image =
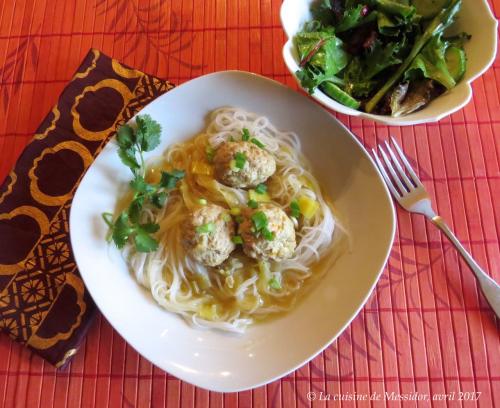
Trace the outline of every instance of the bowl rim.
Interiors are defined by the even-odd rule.
[[[396,118],[386,115],[371,114],[348,107],[340,103],[329,97],[320,90],[316,89],[312,94],[307,93],[315,100],[327,108],[346,115],[372,120],[375,122],[391,126],[408,126],[436,122],[460,110],[469,103],[472,98],[472,82],[485,73],[495,61],[498,50],[498,37],[497,39],[498,22],[487,0],[480,0],[487,11],[485,17],[492,25],[492,31],[494,34],[492,37],[492,47],[493,51],[484,66],[480,69],[470,78],[458,85],[466,90],[467,96],[456,105],[446,111],[439,114],[435,114],[429,117],[416,119],[412,118],[412,114]],[[287,29],[286,18],[285,14],[292,3],[298,0],[284,0],[280,8],[280,22],[287,39],[282,49],[282,57],[290,73],[302,91],[307,92],[301,85],[299,80],[294,72],[300,67],[290,51],[293,45],[293,40],[294,34]]]
[[[354,320],[365,305],[368,299],[372,294],[384,270],[393,247],[396,229],[396,213],[394,203],[386,184],[373,159],[367,150],[353,132],[330,112],[323,110],[327,115],[341,127],[358,147],[361,155],[365,156],[375,170],[375,174],[383,188],[383,195],[386,199],[390,212],[390,230],[388,243],[379,271],[374,275],[372,284],[361,302],[346,322],[333,337],[329,338],[325,343],[319,346],[316,351],[287,370],[274,375],[268,375],[258,382],[245,386],[235,387],[229,385],[225,387],[216,386],[210,388],[196,383],[181,370],[175,370],[171,367],[167,369],[157,361],[153,361],[140,351],[144,347],[131,341],[126,333],[114,324],[113,319],[110,318],[106,308],[102,308],[102,301],[93,295],[86,281],[86,274],[81,272],[81,277],[85,284],[92,299],[108,322],[129,345],[148,361],[179,379],[200,388],[218,392],[238,392],[252,389],[262,386],[285,376],[296,370],[317,356],[336,340]],[[257,78],[272,86],[278,86],[292,92],[297,92],[278,81],[255,73],[239,70],[226,70],[210,73],[196,78],[179,85],[167,93],[175,92],[187,83],[202,80],[213,77],[229,75],[239,75],[249,78]],[[76,216],[73,207],[76,203],[84,201],[84,197],[79,197],[81,193],[80,187],[85,179],[86,174],[75,192],[69,218],[70,241],[77,267],[80,259],[79,251],[73,249],[79,246],[75,242],[75,234],[71,233],[77,223],[74,217]],[[102,149],[94,161],[103,153],[106,149]],[[106,146],[116,137],[112,137]],[[304,95],[297,94],[307,99]],[[134,120],[135,114],[130,120]]]

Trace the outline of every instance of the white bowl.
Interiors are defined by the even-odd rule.
[[[268,116],[278,128],[296,131],[301,138],[304,153],[312,160],[314,170],[342,217],[350,236],[351,249],[341,257],[312,291],[287,315],[251,327],[241,336],[192,328],[180,317],[164,310],[157,305],[147,290],[142,289],[129,272],[118,251],[105,243],[106,229],[100,214],[113,209],[130,180],[130,171],[119,162],[115,140],[107,144],[85,175],[74,197],[70,218],[70,237],[77,265],[89,291],[102,313],[127,342],[152,363],[181,379],[204,388],[217,391],[237,391],[261,385],[284,375],[307,362],[332,342],[358,313],[377,282],[392,246],[395,227],[394,207],[388,192],[372,160],[354,135],[332,116],[308,98],[274,81],[249,73],[229,71],[199,77],[172,90],[148,105],[141,113],[148,114],[161,123],[163,129],[161,145],[150,154],[159,155],[172,143],[190,138],[205,127],[208,113],[221,106],[233,105]]]
[[[369,114],[345,106],[337,102],[318,89],[311,96],[316,100],[328,108],[348,115],[371,119],[384,124],[398,126],[419,124],[438,121],[464,107],[470,100],[472,96],[471,82],[485,72],[494,61],[497,49],[497,21],[489,7],[487,0],[463,0],[462,8],[453,27],[453,31],[460,32],[464,31],[472,35],[471,39],[465,46],[468,61],[465,76],[454,88],[437,98],[420,111],[401,117],[394,118],[390,116]],[[286,65],[297,80],[295,73],[299,68],[299,60],[293,43],[293,39],[297,32],[301,31],[304,23],[311,20],[310,5],[316,0],[284,0],[280,12],[282,24],[288,38],[283,48],[283,57]]]

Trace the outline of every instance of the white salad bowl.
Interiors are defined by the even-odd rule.
[[[466,32],[473,37],[464,45],[467,57],[467,70],[462,80],[451,90],[433,100],[421,110],[405,116],[398,117],[370,114],[350,108],[334,100],[320,90],[316,90],[312,95],[313,98],[328,108],[344,114],[365,118],[389,125],[397,126],[412,125],[438,121],[462,108],[471,100],[472,94],[471,82],[484,73],[494,61],[497,49],[497,21],[489,7],[487,0],[463,0],[462,7],[452,28],[453,32]],[[281,9],[281,21],[288,39],[283,48],[283,56],[286,66],[297,80],[295,73],[299,70],[299,60],[294,44],[294,36],[302,30],[304,23],[312,19],[310,9],[311,3],[318,0],[284,0]]]
[[[380,276],[392,246],[395,228],[394,208],[387,189],[372,160],[355,136],[331,115],[308,98],[272,80],[246,72],[226,71],[199,77],[172,90],[148,105],[140,114],[149,114],[162,125],[161,144],[145,158],[160,155],[169,145],[192,137],[205,128],[208,113],[222,106],[236,106],[267,116],[278,129],[291,130],[299,134],[303,151],[312,163],[313,169],[324,189],[332,199],[348,235],[349,246],[326,274],[289,313],[250,327],[241,335],[193,328],[180,317],[163,309],[156,304],[149,292],[137,283],[117,249],[106,241],[107,228],[101,217],[101,212],[112,211],[128,187],[132,173],[118,159],[116,141],[108,143],[83,178],[74,197],[70,217],[70,234],[73,251],[81,275],[93,299],[105,317],[127,342],[152,363],[185,381],[210,390],[221,391],[238,391],[262,385],[286,374],[310,360],[336,339],[362,308]]]

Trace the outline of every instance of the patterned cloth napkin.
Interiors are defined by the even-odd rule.
[[[115,132],[117,126],[127,121],[147,104],[173,87],[170,83],[125,66],[92,48],[71,81],[65,88],[57,103],[41,124],[31,143],[25,148],[14,168],[0,188],[0,331],[6,333],[13,339],[29,347],[49,362],[59,367],[65,364],[75,353],[92,320],[95,307],[79,275],[70,246],[68,220],[73,195],[80,180],[96,156]]]

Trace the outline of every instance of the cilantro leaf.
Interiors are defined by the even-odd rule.
[[[153,223],[148,223],[144,224],[141,224],[139,228],[143,231],[149,233],[154,233],[158,231],[160,227],[159,224]]]
[[[152,150],[158,146],[160,142],[161,128],[160,124],[152,119],[149,115],[141,115],[136,117],[136,123],[137,127],[136,134],[136,140],[138,144],[143,151],[147,152]]]
[[[131,171],[135,174],[136,170],[140,169],[140,165],[138,163],[135,154],[135,150],[132,148],[123,149],[125,148],[119,148],[118,153],[119,156],[123,164],[124,164],[131,169]]]
[[[124,247],[128,240],[130,235],[134,232],[134,228],[130,227],[128,216],[126,212],[122,212],[113,225],[112,238],[116,246],[120,249]]]
[[[185,173],[184,171],[179,170],[175,170],[171,173],[164,171],[162,171],[160,183],[160,186],[165,188],[168,189],[172,189],[176,187],[178,181],[179,181],[184,177]]]
[[[113,228],[114,224],[113,223],[113,214],[108,212],[105,212],[101,214],[101,215],[103,219],[106,224],[110,229]]]
[[[135,137],[133,129],[128,125],[125,124],[118,129],[117,136],[117,141],[121,149],[128,149],[132,147],[134,145],[135,141]]]
[[[172,171],[172,175],[178,179],[180,180],[181,179],[185,177],[185,171],[183,170],[175,169]]]
[[[119,215],[113,223],[113,214],[103,213],[102,217],[110,229],[110,234],[116,246],[121,249],[130,241],[134,242],[137,252],[148,252],[155,251],[158,247],[158,242],[151,235],[159,230],[159,225],[155,223],[140,224],[142,213],[146,205],[151,205],[161,208],[165,205],[168,195],[168,189],[174,188],[179,180],[185,176],[185,172],[181,170],[174,170],[170,173],[162,172],[161,181],[157,184],[148,183],[145,178],[146,171],[143,153],[154,149],[160,143],[161,126],[148,115],[136,116],[136,126],[122,125],[117,132],[118,154],[121,160],[132,171],[134,178],[128,183],[134,194],[128,208]]]
[[[140,175],[136,175],[134,179],[130,182],[130,187],[135,191],[139,193],[146,194],[150,194],[155,192],[157,188],[153,186],[145,181],[144,177]]]
[[[140,218],[140,213],[143,207],[144,203],[144,197],[142,196],[138,196],[133,200],[129,206],[128,211],[128,216],[131,222],[135,224],[139,222]]]
[[[138,252],[155,252],[158,248],[158,243],[155,239],[150,236],[148,232],[143,229],[137,229],[137,233],[134,237],[134,241],[136,248]]]
[[[168,194],[165,192],[160,192],[156,193],[151,196],[151,200],[152,204],[158,208],[163,208],[167,200]]]

